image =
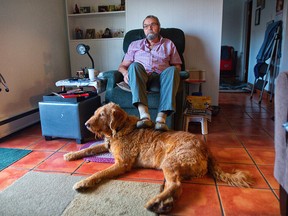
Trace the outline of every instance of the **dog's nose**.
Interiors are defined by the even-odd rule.
[[[85,124],[86,128],[90,128],[90,123],[86,122]]]

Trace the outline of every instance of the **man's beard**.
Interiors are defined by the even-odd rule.
[[[156,39],[159,35],[158,33],[150,32],[152,33],[148,33],[146,37],[147,40],[152,40]]]

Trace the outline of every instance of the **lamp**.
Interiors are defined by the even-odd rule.
[[[90,48],[88,45],[82,44],[78,44],[76,48],[77,53],[81,55],[83,55],[87,54],[91,60],[92,64],[92,68],[94,68],[94,61],[89,52]]]

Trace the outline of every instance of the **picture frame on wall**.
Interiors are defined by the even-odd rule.
[[[284,0],[277,0],[276,3],[276,13],[278,13],[282,11],[283,9]]]
[[[265,0],[257,0],[256,5],[257,9],[259,7],[263,10],[265,7]]]
[[[259,25],[260,23],[261,12],[261,8],[257,8],[259,9],[256,9],[255,14],[255,25]]]
[[[262,11],[265,7],[265,0],[262,0],[261,3],[261,9]]]

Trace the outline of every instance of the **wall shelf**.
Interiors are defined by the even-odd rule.
[[[68,17],[79,17],[94,16],[110,15],[117,14],[124,14],[127,12],[125,11],[112,11],[110,12],[98,12],[88,13],[72,14],[68,14]]]
[[[126,27],[126,11],[124,10],[101,12],[81,13],[75,14],[73,13],[76,3],[79,8],[87,6],[94,9],[92,10],[98,9],[98,6],[109,5],[120,5],[122,0],[77,0],[66,0],[66,14],[70,59],[71,75],[75,76],[76,72],[82,68],[86,67],[90,67],[91,64],[87,56],[80,56],[76,51],[76,46],[80,43],[90,46],[90,53],[95,63],[95,69],[101,71],[117,69],[123,57],[122,45]],[[110,28],[113,38],[101,38],[106,28]],[[89,34],[86,33],[90,30]],[[76,35],[76,29],[77,33],[77,38]]]

